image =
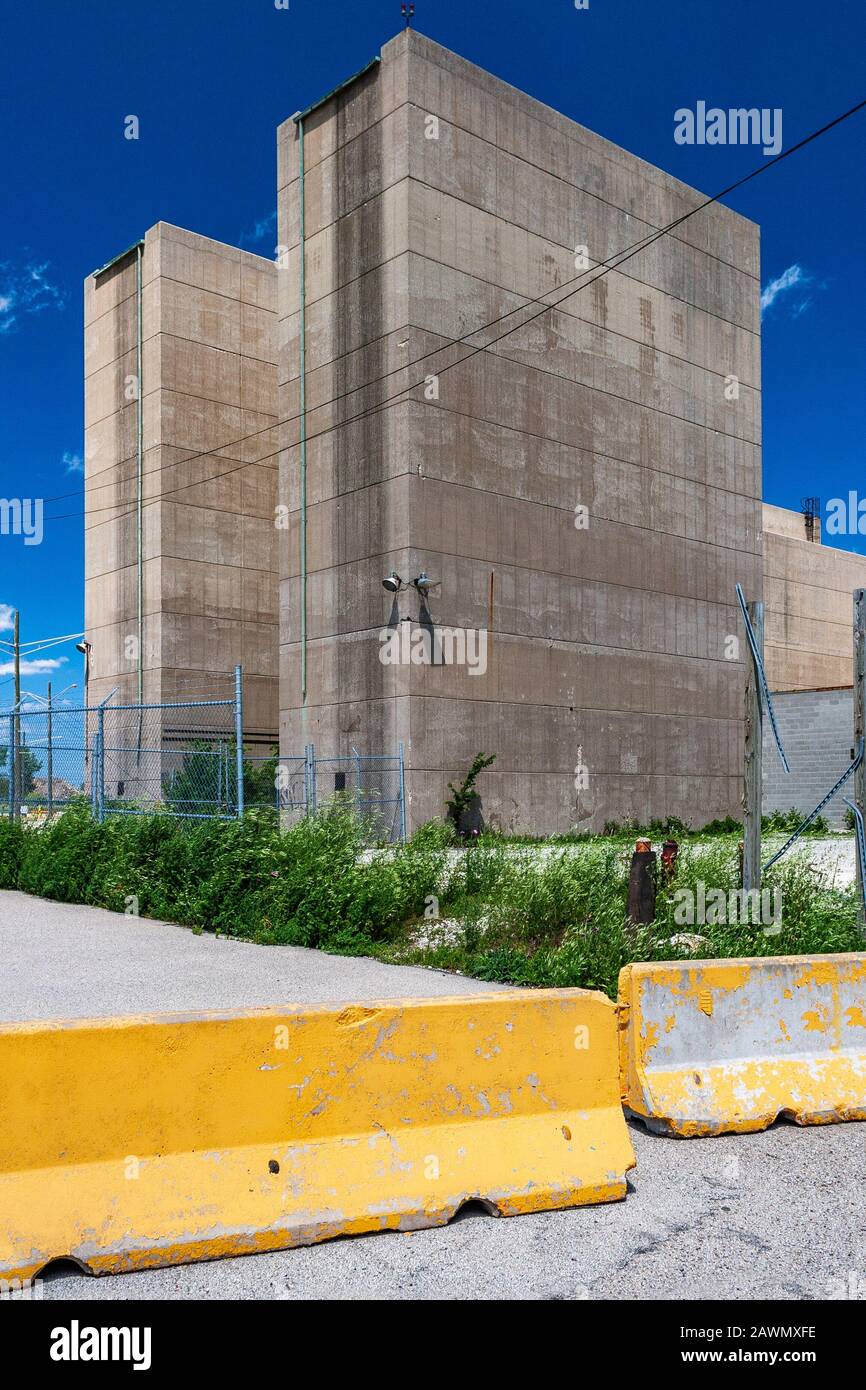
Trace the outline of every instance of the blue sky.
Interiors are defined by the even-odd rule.
[[[0,536],[0,638],[9,606],[22,611],[22,640],[76,631],[83,626],[82,457],[82,280],[161,219],[272,255],[276,124],[364,65],[401,26],[398,0],[290,0],[288,11],[267,0],[151,0],[144,6],[97,0],[81,5],[45,0],[37,6],[4,6],[0,43],[7,60],[0,100],[0,136],[5,151],[0,238],[0,497],[46,498],[44,540],[28,547],[20,536]],[[715,193],[764,160],[754,148],[675,144],[674,111],[695,106],[782,108],[785,148],[866,96],[866,6],[846,0],[722,0],[589,0],[588,10],[576,10],[573,0],[416,1],[418,29],[619,144],[708,193]],[[864,470],[866,333],[866,202],[866,111],[729,198],[729,204],[762,226],[763,284],[776,287],[764,318],[764,494],[773,503],[798,508],[802,496],[866,495]],[[82,677],[72,644],[44,652],[56,690]],[[140,140],[123,139],[124,117],[139,116]],[[44,692],[47,671],[28,673],[24,688]],[[837,538],[837,543],[866,552],[866,535]],[[0,705],[12,691],[0,656]]]

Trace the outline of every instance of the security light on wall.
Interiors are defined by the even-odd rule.
[[[433,581],[423,572],[412,581],[413,585],[420,594],[426,595],[432,587],[434,587],[441,581]]]
[[[382,584],[386,591],[393,593],[398,593],[405,587],[401,578],[396,572],[392,571],[389,575],[382,580]]]

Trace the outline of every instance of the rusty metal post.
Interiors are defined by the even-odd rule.
[[[671,882],[676,876],[678,848],[678,842],[671,839],[665,841],[662,848],[661,865],[663,879],[666,884]]]
[[[647,925],[652,923],[655,918],[656,878],[656,855],[649,840],[638,840],[631,861],[628,898],[628,918],[634,925]]]

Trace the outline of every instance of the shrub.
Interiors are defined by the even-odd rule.
[[[654,925],[641,929],[626,921],[630,845],[599,840],[583,845],[512,846],[494,841],[453,849],[454,826],[440,819],[421,828],[407,844],[365,852],[363,826],[347,807],[338,803],[282,832],[272,811],[252,811],[242,820],[193,822],[164,815],[113,818],[97,825],[86,807],[73,807],[42,828],[0,820],[0,885],[67,902],[82,902],[122,911],[134,896],[140,913],[263,943],[286,943],[458,970],[478,978],[528,986],[598,988],[614,997],[619,969],[630,960],[689,959],[690,951],[675,913],[677,888],[731,891],[738,886],[737,843],[690,841],[682,845],[673,882],[659,885]],[[766,875],[765,886],[782,888],[781,931],[768,936],[758,925],[695,923],[702,956],[808,954],[862,949],[855,887],[840,889],[795,852]],[[449,919],[443,933],[417,936],[418,923],[431,917]]]
[[[20,862],[24,846],[24,833],[19,823],[4,818],[0,823],[0,888],[9,889],[17,886]]]

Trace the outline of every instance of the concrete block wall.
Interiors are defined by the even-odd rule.
[[[557,309],[495,342],[522,314],[478,335],[483,325],[575,281],[575,247],[585,244],[595,267],[700,202],[700,195],[411,30],[384,47],[379,66],[316,111],[306,122],[308,474],[308,686],[304,702],[298,681],[300,597],[296,423],[288,420],[279,494],[291,511],[281,567],[281,734],[286,752],[311,738],[332,753],[381,751],[406,742],[411,826],[442,812],[447,782],[459,778],[479,750],[498,755],[483,781],[485,815],[505,828],[540,832],[599,827],[608,818],[678,815],[694,824],[736,810],[740,799],[743,664],[726,658],[726,637],[739,631],[733,585],[761,597],[759,244],[757,227],[717,204]],[[379,634],[393,613],[380,578],[393,568],[408,580],[424,570],[436,583],[429,602],[434,623],[488,632],[485,673],[458,666],[381,666]],[[298,131],[289,121],[278,132],[280,241],[289,249],[279,278],[284,418],[296,416],[298,394]],[[418,623],[419,602],[412,591],[398,598],[398,619]],[[406,395],[365,419],[341,423],[403,389]],[[327,404],[340,391],[370,382],[347,403]],[[740,379],[738,399],[725,398],[728,376]],[[574,525],[579,506],[588,509],[586,529]],[[429,373],[439,377],[432,393],[420,384]]]
[[[785,509],[764,506],[765,661],[770,689],[797,690],[850,685],[853,680],[852,655],[853,591],[866,586],[866,557],[805,539],[802,515]]]
[[[785,773],[778,756],[769,723],[765,716],[763,731],[763,813],[796,808],[805,814],[813,810],[851,761],[853,734],[853,690],[847,689],[786,691],[774,694],[773,700],[782,739],[791,769],[791,775]],[[850,780],[823,813],[832,829],[843,829],[846,807],[842,797],[852,792]]]
[[[142,270],[143,369],[143,456],[144,700],[148,702],[227,697],[233,695],[233,667],[240,662],[245,670],[245,726],[250,740],[274,742],[278,722],[276,529],[277,419],[276,269],[272,262],[161,222],[145,234]],[[117,703],[136,699],[138,662],[133,640],[137,635],[137,406],[135,391],[137,323],[136,253],[132,252],[103,274],[85,280],[85,623],[92,646],[91,698],[95,703],[118,685]]]

